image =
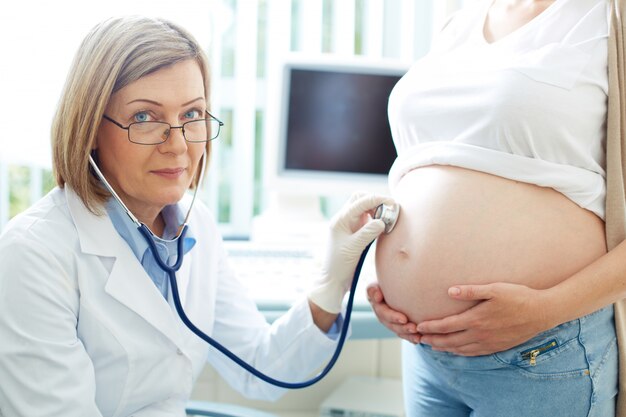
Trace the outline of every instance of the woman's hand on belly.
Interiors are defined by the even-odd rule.
[[[417,324],[409,321],[408,317],[404,314],[393,309],[385,302],[383,293],[380,287],[377,283],[370,283],[367,288],[367,298],[370,303],[375,314],[380,322],[399,337],[415,344],[420,343],[421,339],[421,335],[417,331]]]
[[[448,295],[455,300],[480,301],[475,306],[461,313],[449,316],[442,319],[425,321],[418,324],[417,330],[421,336],[421,343],[429,345],[435,350],[445,351],[460,355],[469,356],[485,355],[509,349],[528,340],[537,334],[553,327],[558,323],[548,323],[550,303],[547,299],[546,290],[536,290],[520,284],[502,283],[494,283],[483,285],[462,285],[449,288]]]

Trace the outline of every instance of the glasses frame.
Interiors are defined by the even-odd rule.
[[[181,129],[184,140],[189,143],[205,143],[213,140],[217,138],[224,124],[221,120],[214,116],[209,111],[205,110],[206,115],[210,118],[198,119],[186,122],[179,126],[173,126],[166,122],[157,121],[137,122],[130,123],[128,126],[124,126],[105,114],[102,117],[122,129],[127,131],[128,140],[132,143],[136,144],[149,146],[158,145],[166,142],[171,135],[172,129]],[[145,123],[158,123],[169,126],[169,132],[167,137],[163,141],[152,143],[144,143],[133,141],[130,136],[130,130],[131,126]],[[206,121],[209,120],[214,120],[218,122],[218,132],[214,137],[201,141],[192,141],[187,139],[185,133],[185,125],[195,122],[202,121]]]

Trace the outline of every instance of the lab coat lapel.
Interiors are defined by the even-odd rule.
[[[182,342],[179,327],[170,307],[129,248],[126,250],[120,250],[104,290],[114,298],[139,315],[180,347]]]
[[[124,240],[116,231],[108,216],[96,216],[88,211],[80,199],[70,188],[66,187],[65,192],[71,214],[78,233],[81,249],[84,253],[104,257],[114,257],[115,261],[105,286],[104,291],[121,303],[136,313],[180,347],[182,346],[182,339],[179,328],[178,320],[176,320],[170,307]],[[187,288],[186,283],[180,286],[181,299]],[[181,277],[183,268],[181,267]]]

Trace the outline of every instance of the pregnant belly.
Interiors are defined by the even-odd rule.
[[[497,282],[519,283],[537,289],[550,287],[565,279],[606,253],[603,221],[591,212],[580,207],[555,190],[518,182],[467,169],[445,166],[429,166],[414,170],[405,176],[394,191],[394,197],[400,205],[400,216],[392,233],[378,237],[376,248],[376,269],[379,283],[388,304],[393,308],[406,314],[414,322],[443,317],[466,310],[476,303],[450,299],[447,294],[448,287],[458,284],[481,284]]]

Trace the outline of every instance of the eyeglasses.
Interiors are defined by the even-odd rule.
[[[155,145],[163,143],[168,139],[171,133],[172,129],[181,129],[184,138],[187,142],[194,143],[204,143],[218,137],[220,129],[225,124],[207,111],[205,111],[207,118],[194,120],[183,123],[181,126],[172,126],[166,122],[155,121],[133,122],[126,127],[104,114],[104,118],[122,129],[127,130],[129,142],[145,145]]]

